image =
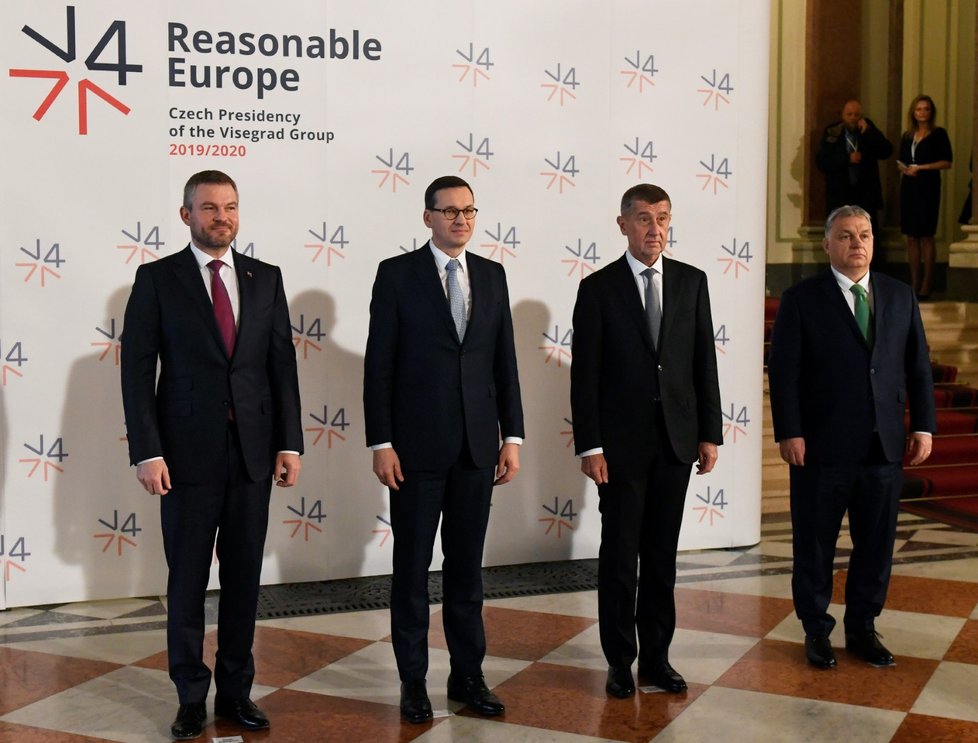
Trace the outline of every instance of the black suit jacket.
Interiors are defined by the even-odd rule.
[[[878,163],[890,157],[893,151],[893,146],[881,131],[867,118],[868,127],[865,132],[857,134],[858,150],[863,154],[860,163],[855,166],[855,183],[850,183],[850,172],[849,153],[846,141],[844,122],[838,121],[826,128],[816,155],[816,165],[826,176],[826,205],[827,213],[842,205],[857,205],[872,213],[878,211],[883,205],[882,191]]]
[[[574,327],[571,374],[571,399],[576,453],[602,447],[608,463],[633,461],[649,450],[655,415],[655,380],[668,434],[674,452],[681,461],[692,463],[698,459],[698,442],[722,443],[722,424],[713,327],[706,274],[695,267],[663,257],[663,311],[658,352],[653,345],[642,301],[625,256],[581,281],[573,316]]]
[[[124,319],[121,362],[123,398],[131,463],[163,455],[174,483],[206,483],[220,481],[226,474],[213,467],[213,447],[226,437],[229,405],[233,409],[248,475],[254,481],[270,478],[276,451],[303,451],[295,351],[280,269],[235,252],[234,260],[239,290],[238,330],[233,358],[227,356],[199,267],[189,248],[138,268]]]
[[[865,342],[831,269],[801,282],[783,292],[774,326],[768,369],[775,439],[805,437],[806,463],[858,463],[867,456],[876,429],[887,461],[900,462],[906,446],[905,410],[909,401],[910,431],[932,432],[936,430],[932,372],[917,301],[908,285],[875,271],[870,277],[874,306],[874,342],[871,350]]]
[[[503,266],[468,252],[465,256],[473,305],[464,340],[460,344],[429,242],[418,250],[380,262],[371,298],[369,333],[365,357],[364,396],[367,446],[391,442],[404,470],[444,470],[457,461],[465,439],[477,467],[492,467],[497,463],[501,437],[524,437],[523,417],[508,291]]]

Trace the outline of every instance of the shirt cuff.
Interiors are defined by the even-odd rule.
[[[598,447],[582,452],[576,456],[579,458],[581,458],[598,454],[603,454],[603,447]]]
[[[513,444],[521,446],[523,442],[523,437],[506,437],[502,440],[504,444]]]
[[[373,451],[377,451],[385,449],[393,448],[391,442],[387,442],[379,444],[368,447]]]

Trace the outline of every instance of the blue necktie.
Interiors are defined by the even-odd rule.
[[[464,302],[461,289],[457,277],[457,272],[460,266],[460,262],[453,258],[447,263],[447,293],[450,308],[460,343],[464,338],[466,327],[466,316]]]

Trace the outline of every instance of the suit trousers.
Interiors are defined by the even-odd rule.
[[[796,613],[807,634],[828,637],[837,622],[827,611],[833,592],[834,558],[843,516],[848,512],[850,533],[853,546],[846,580],[844,625],[847,632],[873,631],[876,617],[881,613],[888,588],[903,475],[901,463],[885,462],[877,439],[869,457],[864,462],[853,464],[826,464],[808,463],[803,467],[790,467],[790,500],[793,534],[793,561],[792,592]]]
[[[390,492],[391,527],[394,537],[391,600],[392,644],[401,681],[425,680],[428,668],[427,636],[429,627],[428,571],[432,560],[434,540],[441,520],[441,544],[443,555],[443,623],[453,673],[466,676],[480,674],[486,647],[482,610],[483,603],[482,560],[494,478],[494,468],[475,468],[464,448],[460,461],[445,472],[406,470],[399,490]]]
[[[674,633],[676,621],[674,590],[676,578],[676,555],[691,465],[680,461],[671,450],[660,409],[654,427],[652,446],[635,461],[618,461],[606,451],[608,482],[598,487],[601,518],[601,540],[599,550],[598,583],[599,630],[602,648],[609,666],[630,667],[637,656],[641,665],[655,665],[668,659],[668,649]]]
[[[267,529],[271,478],[252,483],[246,475],[236,425],[229,421],[226,439],[214,448],[214,466],[225,473],[225,480],[218,484],[174,484],[170,492],[161,497],[161,514],[164,548],[169,570],[168,582],[167,643],[170,676],[176,686],[180,703],[205,701],[212,674],[202,658],[205,621],[205,595],[216,544],[220,584],[217,649],[214,677],[218,698],[239,699],[249,697],[255,671],[252,650],[264,543]]]

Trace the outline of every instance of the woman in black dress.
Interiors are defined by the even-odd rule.
[[[913,289],[920,298],[928,297],[933,287],[933,275],[935,259],[935,236],[939,212],[941,185],[940,170],[949,169],[952,163],[952,153],[950,141],[945,129],[935,126],[936,106],[928,95],[918,95],[911,103],[908,114],[908,129],[902,136],[898,166],[901,173],[901,231],[907,240],[907,255]]]

